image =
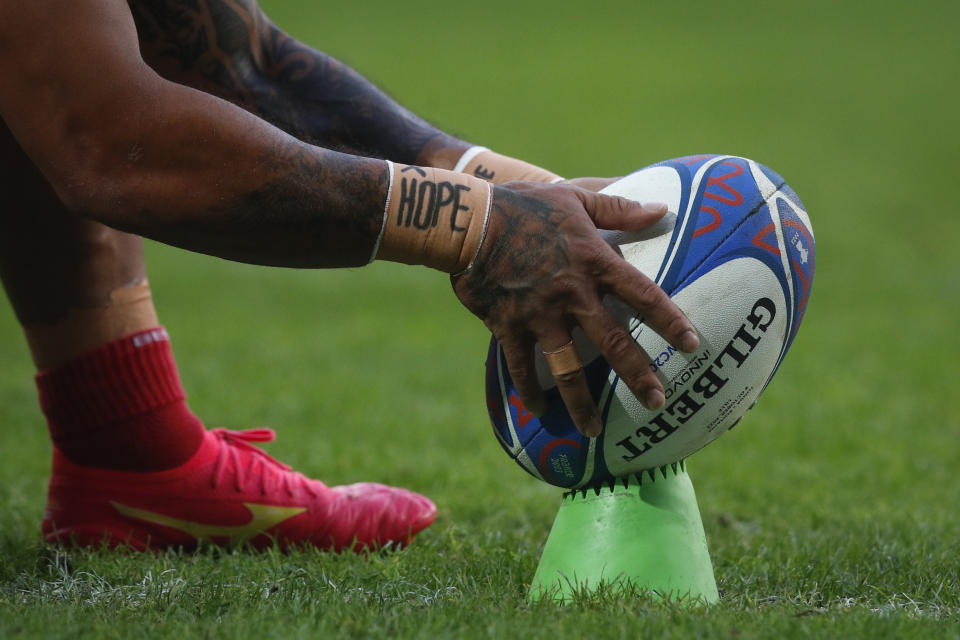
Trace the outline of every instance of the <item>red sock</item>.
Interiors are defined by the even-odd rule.
[[[204,436],[204,424],[187,408],[166,329],[159,327],[130,335],[102,346],[60,366],[39,373],[36,377],[41,408],[46,416],[54,446],[73,463],[86,466],[129,471],[159,471],[181,465],[196,452]]]

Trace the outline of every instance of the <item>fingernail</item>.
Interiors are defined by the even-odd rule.
[[[700,343],[698,335],[693,330],[689,330],[682,334],[679,340],[679,345],[682,351],[688,353],[692,353],[698,348]]]
[[[645,202],[641,204],[644,212],[651,215],[665,215],[668,210],[668,206],[666,203],[658,202]]]
[[[665,402],[665,396],[659,389],[649,389],[645,396],[645,404],[648,409],[656,410],[662,407]]]
[[[588,422],[586,430],[586,436],[595,438],[599,436],[604,428],[598,415],[595,414],[591,416]]]

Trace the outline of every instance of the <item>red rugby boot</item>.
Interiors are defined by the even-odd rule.
[[[427,497],[402,489],[367,482],[332,488],[293,471],[251,443],[272,441],[276,435],[269,428],[240,431],[217,429],[206,432],[199,450],[183,465],[164,471],[143,473],[100,469],[75,465],[56,450],[42,530],[48,542],[75,542],[81,545],[128,546],[140,550],[176,547],[195,548],[200,540],[222,545],[247,545],[260,549],[276,543],[282,548],[310,545],[326,550],[357,550],[406,545],[435,519],[436,507]]]

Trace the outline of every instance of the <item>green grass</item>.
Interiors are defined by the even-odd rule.
[[[526,590],[560,499],[559,491],[531,479],[502,454],[487,424],[481,393],[486,330],[454,300],[441,274],[389,265],[339,272],[297,272],[236,265],[153,245],[148,249],[155,298],[174,343],[192,407],[212,426],[273,426],[280,436],[269,452],[331,483],[376,479],[422,491],[439,503],[439,520],[405,552],[372,557],[208,551],[160,556],[53,550],[40,544],[38,533],[51,450],[36,402],[27,350],[9,308],[0,307],[0,425],[4,430],[0,481],[0,637],[539,637],[960,637],[959,516],[960,417],[951,369],[958,352],[960,218],[953,194],[960,154],[956,116],[960,62],[957,3],[637,3],[300,3],[264,2],[276,21],[299,37],[346,59],[424,116],[470,139],[571,175],[623,173],[664,158],[699,152],[747,154],[779,170],[805,199],[818,237],[818,272],[804,328],[777,378],[742,425],[690,461],[723,602],[696,612],[642,598],[585,595],[566,607],[526,603]]]

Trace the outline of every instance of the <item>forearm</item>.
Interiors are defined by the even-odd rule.
[[[297,41],[272,23],[253,1],[201,0],[189,6],[141,0],[132,5],[142,51],[148,63],[166,78],[224,97],[263,118],[300,139],[332,149],[406,163],[451,169],[472,145],[440,130],[401,106],[356,71],[331,56]],[[465,172],[496,183],[514,180],[552,181],[556,175],[488,151],[460,168]],[[185,22],[199,26],[195,30],[171,29],[170,25]]]
[[[367,156],[389,159],[408,164],[420,164],[449,169],[470,145],[428,123],[399,104],[360,74],[335,58],[301,43],[270,24],[264,37],[266,50],[261,88],[257,91],[257,108],[263,117],[301,138],[331,148]]]
[[[128,116],[122,125],[107,126],[101,118],[88,135],[80,132],[54,145],[58,156],[46,158],[41,150],[38,159],[64,197],[79,212],[111,226],[183,248],[243,262],[294,267],[329,267],[367,264],[381,226],[386,188],[386,168],[384,162],[341,154],[303,143],[244,111],[212,96],[160,80],[161,86],[136,96],[130,104],[118,105]],[[96,143],[79,148],[75,141],[87,139]]]
[[[472,145],[433,126],[398,104],[357,72],[334,58],[298,42],[267,21],[264,30],[265,51],[262,75],[253,81],[258,87],[254,94],[256,111],[282,128],[305,140],[314,141],[324,146],[375,157],[463,172],[494,183],[503,183],[515,180],[554,182],[561,180],[559,176],[534,165]]]
[[[449,168],[469,145],[447,134],[406,110],[357,72],[332,57],[295,40],[272,23],[253,1],[201,0],[189,5],[141,0],[131,5],[144,58],[156,71],[168,79],[218,95],[262,117],[295,137],[324,147],[354,154]],[[171,29],[171,24],[196,24],[196,29]]]
[[[26,4],[0,5],[0,115],[20,145],[69,207],[104,224],[188,249],[251,263],[305,267],[361,265],[368,262],[382,225],[388,171],[383,161],[348,156],[305,144],[241,108],[206,93],[161,78],[140,59],[135,24],[125,4],[117,0],[79,0],[67,4],[49,0],[33,0]]]

